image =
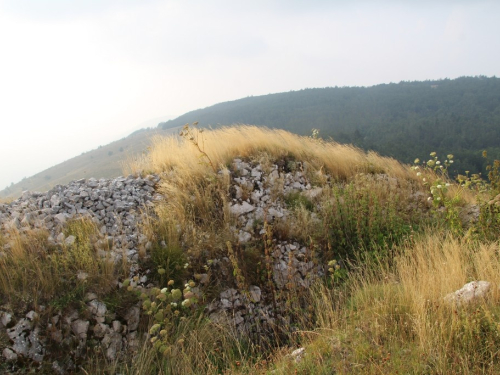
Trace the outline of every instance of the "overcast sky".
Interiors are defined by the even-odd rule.
[[[242,97],[315,87],[338,86],[368,86],[381,83],[477,75],[500,76],[500,1],[478,0],[402,1],[312,0],[178,0],[0,0],[0,189],[81,153],[121,138],[149,119],[176,117],[191,110]]]

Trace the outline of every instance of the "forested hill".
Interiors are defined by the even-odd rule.
[[[285,129],[299,134],[310,135],[313,128],[319,129],[322,137],[331,137],[338,142],[352,143],[364,149],[377,151],[384,155],[392,156],[404,162],[411,162],[417,157],[426,159],[431,151],[436,151],[441,155],[453,153],[457,161],[456,166],[461,170],[479,171],[486,164],[481,156],[482,150],[487,149],[491,157],[500,158],[500,79],[495,77],[463,77],[459,79],[417,82],[404,82],[378,85],[370,87],[343,87],[311,89],[246,98],[218,104],[187,113],[173,120],[158,125],[164,129],[198,121],[203,126],[227,125],[237,123],[252,124]]]

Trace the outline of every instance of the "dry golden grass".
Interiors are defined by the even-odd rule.
[[[276,159],[285,156],[292,156],[298,160],[307,160],[317,170],[322,169],[339,179],[345,179],[360,172],[377,171],[383,171],[397,177],[408,177],[408,169],[393,159],[382,157],[372,152],[366,154],[359,149],[349,145],[343,145],[332,142],[324,142],[308,137],[300,136],[283,130],[245,125],[241,125],[200,132],[194,132],[196,141],[207,155],[214,166],[219,167],[228,165],[236,157],[247,158],[259,153],[265,153]],[[178,174],[192,176],[204,175],[211,170],[208,159],[201,157],[195,146],[187,139],[172,136],[168,137],[157,136],[152,139],[149,154],[139,156],[134,160],[130,160],[124,166],[124,174],[145,171],[150,171],[158,173],[174,170]]]
[[[94,223],[89,220],[83,219],[70,222],[66,233],[76,236],[75,244],[68,246],[54,246],[49,243],[48,238],[49,234],[44,230],[32,229],[12,230],[0,237],[0,244],[8,244],[8,249],[0,259],[0,295],[14,307],[21,309],[33,307],[60,299],[62,304],[71,303],[71,299],[82,297],[77,295],[89,290],[99,293],[106,293],[113,287],[112,282],[117,276],[118,271],[112,260],[99,257],[91,241],[98,235],[98,231]],[[87,275],[87,279],[78,279],[78,273]]]
[[[189,128],[189,135],[182,137],[154,137],[147,155],[142,155],[124,165],[124,173],[160,173],[164,176],[160,189],[167,199],[155,209],[159,219],[156,225],[165,228],[164,240],[168,243],[177,243],[179,234],[169,228],[180,226],[184,234],[183,242],[193,245],[192,250],[196,251],[196,243],[202,243],[205,249],[224,249],[226,241],[231,239],[232,234],[229,229],[233,219],[229,214],[228,203],[230,180],[227,168],[236,157],[258,161],[265,167],[279,160],[288,160],[305,161],[307,165],[306,173],[320,185],[326,182],[326,175],[331,176],[334,181],[346,181],[361,173],[386,173],[402,181],[411,180],[417,181],[414,173],[393,159],[381,157],[375,153],[366,153],[354,147],[297,135],[286,131],[261,127],[243,125],[203,131]],[[222,170],[221,174],[216,174],[216,170]],[[148,231],[158,233],[157,229]]]
[[[323,288],[315,296],[315,309],[319,318],[319,333],[325,337],[343,338],[342,346],[348,353],[342,359],[348,358],[349,365],[362,364],[356,371],[361,374],[394,373],[427,373],[446,374],[450,373],[471,374],[481,373],[490,374],[498,373],[500,366],[496,347],[500,336],[500,320],[498,307],[500,300],[500,247],[499,243],[473,244],[466,241],[437,233],[429,233],[403,248],[403,254],[391,265],[387,263],[365,265],[360,272],[351,275],[347,292],[349,296]],[[459,308],[444,302],[444,297],[472,280],[485,280],[493,283],[488,297],[473,304]],[[340,363],[336,368],[340,371]]]

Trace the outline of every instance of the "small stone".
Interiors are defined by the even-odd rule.
[[[4,358],[8,361],[17,361],[18,357],[18,356],[15,352],[8,348],[5,348],[2,353]]]
[[[88,305],[92,314],[98,317],[104,317],[106,313],[107,309],[105,303],[101,302],[96,299],[94,299],[88,303]]]
[[[89,292],[85,294],[84,301],[87,302],[97,299],[98,297],[95,293]]]
[[[59,224],[63,225],[67,222],[68,216],[67,214],[63,213],[59,213],[54,216],[54,218]]]
[[[256,303],[260,302],[261,298],[261,289],[257,286],[256,286],[253,285],[249,287],[250,298],[252,302]]]
[[[280,212],[274,208],[270,208],[268,211],[269,215],[272,215],[270,216],[275,217],[281,218],[285,215],[281,212]]]
[[[122,325],[119,321],[116,320],[112,322],[112,326],[114,331],[118,333],[121,331]]]
[[[300,348],[295,350],[289,355],[294,359],[295,363],[299,363],[302,359],[306,353],[305,352],[306,349],[303,347]]]
[[[124,317],[127,322],[129,332],[137,330],[139,324],[140,316],[140,309],[136,306],[132,306],[127,312]]]
[[[252,238],[251,234],[247,232],[243,231],[240,230],[238,235],[238,239],[239,243],[243,244],[249,242]]]
[[[32,321],[38,317],[38,314],[34,311],[33,310],[29,312],[24,316],[27,318],[31,320]]]
[[[73,333],[81,339],[85,339],[87,335],[87,333],[89,326],[89,321],[84,321],[80,319],[76,319],[78,320],[73,321],[71,325],[71,326]]]
[[[64,242],[66,246],[70,246],[74,244],[76,240],[76,237],[72,235],[68,236],[64,241]]]
[[[242,215],[250,212],[256,209],[255,208],[255,207],[244,201],[242,204],[236,204],[231,206],[230,209],[231,213],[237,216],[241,216]]]
[[[56,241],[59,243],[60,243],[64,242],[65,238],[64,234],[62,233],[58,233],[60,234],[56,237]]]
[[[12,320],[12,315],[10,313],[4,312],[1,314],[1,318],[0,321],[3,326],[4,327],[8,326],[8,325]]]

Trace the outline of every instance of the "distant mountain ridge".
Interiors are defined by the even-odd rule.
[[[303,135],[310,135],[313,128],[320,130],[320,136],[331,137],[340,143],[351,143],[366,150],[373,150],[404,162],[411,162],[417,157],[425,159],[432,150],[442,154],[454,153],[459,167],[463,170],[478,171],[484,167],[485,162],[480,154],[486,148],[492,157],[500,158],[500,78],[479,76],[427,81],[391,83],[367,87],[341,87],[317,88],[245,98],[219,104],[189,112],[175,119],[158,124],[163,129],[198,121],[201,126],[214,127],[239,123],[259,125],[283,129]]]

